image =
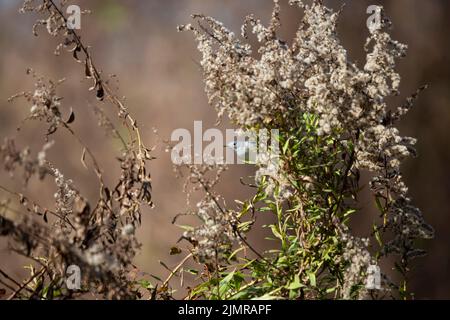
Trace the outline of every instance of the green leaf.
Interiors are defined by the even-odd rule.
[[[176,224],[176,226],[180,228],[189,232],[194,231],[195,229],[194,227],[186,225],[180,225]]]
[[[300,279],[298,275],[295,275],[294,279],[295,280],[291,282],[287,287],[287,289],[291,290],[295,290],[300,288],[305,286],[300,283]]]
[[[243,222],[238,225],[238,229],[242,232],[246,232],[249,231],[251,226],[254,222],[252,221],[246,221],[248,222]]]
[[[230,283],[234,276],[235,272],[235,270],[230,273],[224,278],[220,281],[219,288],[219,296],[222,297],[224,296],[226,292],[230,289]]]
[[[311,286],[316,287],[316,277],[314,273],[313,272],[309,272],[311,273],[308,273],[308,275],[310,282]]]
[[[280,234],[278,226],[274,225],[270,225],[270,227],[272,231],[272,232],[275,236],[276,237],[281,240],[283,240],[281,233]]]
[[[381,246],[383,246],[382,240],[378,229],[376,225],[373,225],[374,234],[378,244]]]
[[[284,144],[282,150],[283,150],[283,154],[286,154],[287,148],[288,150],[290,139],[292,138],[289,138]]]
[[[232,254],[228,257],[228,261],[232,261],[232,260],[240,251],[245,250],[245,247],[241,247],[232,252]]]
[[[383,212],[385,211],[382,205],[379,197],[375,197],[375,198],[376,205],[378,209],[381,213],[385,213]]]
[[[328,294],[334,292],[336,289],[336,287],[332,287],[334,288],[330,288],[326,289],[326,293]]]
[[[194,275],[196,275],[200,272],[198,270],[192,269],[187,269],[186,272],[188,272]]]
[[[144,279],[139,281],[138,280],[138,284],[144,289],[149,289],[153,288],[153,286],[150,281]]]

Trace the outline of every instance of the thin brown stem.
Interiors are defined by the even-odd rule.
[[[171,272],[164,282],[163,281],[162,288],[163,288],[167,287],[170,281],[173,277],[193,255],[192,253],[191,253],[185,257]]]

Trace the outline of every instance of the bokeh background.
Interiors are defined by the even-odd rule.
[[[91,44],[95,62],[105,74],[117,74],[119,81],[120,93],[126,96],[129,109],[139,119],[147,145],[157,145],[150,167],[152,175],[156,208],[145,212],[139,238],[143,245],[141,253],[136,257],[136,265],[144,272],[165,276],[168,272],[160,264],[159,259],[172,266],[180,259],[169,255],[170,247],[180,238],[181,230],[171,224],[172,217],[186,210],[186,196],[183,192],[183,179],[176,179],[169,156],[160,140],[169,138],[172,131],[177,128],[193,129],[194,120],[202,120],[205,128],[215,127],[216,113],[208,104],[203,89],[202,75],[198,65],[199,56],[191,33],[177,33],[176,26],[190,21],[190,13],[203,13],[217,18],[237,33],[245,16],[252,13],[268,23],[272,8],[272,0],[74,0],[68,2],[92,10],[91,14],[82,18],[82,40]],[[394,24],[393,37],[409,45],[409,55],[397,65],[402,76],[401,96],[390,99],[393,105],[399,104],[419,87],[428,83],[429,89],[423,93],[413,109],[401,122],[401,132],[418,138],[419,158],[408,160],[403,167],[405,178],[415,202],[422,210],[426,218],[436,229],[436,239],[422,243],[430,254],[415,263],[410,282],[417,299],[450,299],[450,63],[449,58],[450,2],[446,0],[347,0],[342,14],[339,30],[343,44],[347,47],[350,58],[360,65],[364,63],[363,45],[368,33],[366,29],[366,8],[372,4],[383,4]],[[38,38],[32,35],[31,28],[37,17],[32,14],[19,15],[20,0],[0,0],[0,139],[16,137],[19,147],[29,145],[35,153],[44,142],[45,128],[37,124],[28,123],[19,131],[16,129],[31,107],[24,101],[7,103],[7,98],[18,92],[33,89],[33,79],[25,74],[26,68],[32,68],[39,74],[51,79],[67,78],[58,91],[66,111],[73,107],[76,113],[76,120],[73,127],[89,145],[99,159],[111,184],[119,169],[114,157],[117,145],[105,138],[103,131],[96,126],[97,120],[87,104],[96,102],[87,90],[89,83],[83,79],[82,69],[66,54],[56,57],[53,52],[57,42],[42,29]],[[61,131],[52,136],[57,145],[50,151],[49,159],[78,185],[88,198],[95,199],[97,188],[95,179],[80,163],[81,149],[71,138]],[[49,204],[55,188],[50,181],[42,183],[33,179],[25,189],[18,175],[13,179],[1,172],[0,184]],[[238,177],[251,174],[252,169],[247,166],[233,166],[225,175],[218,189],[232,206],[233,199],[243,199],[250,191],[239,183]],[[292,38],[302,15],[300,9],[287,6],[287,0],[280,0],[283,4],[281,35],[289,42]],[[0,238],[0,267],[19,277],[24,276],[23,261],[10,254],[4,241]],[[371,220],[371,212],[363,209],[354,228],[356,233],[362,232],[361,226]],[[343,5],[343,1],[332,0],[324,2],[337,10]],[[263,248],[263,234],[256,234],[250,239]],[[361,208],[372,206],[369,197]],[[0,200],[7,196],[0,192]]]

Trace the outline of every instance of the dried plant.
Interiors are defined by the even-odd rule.
[[[203,201],[197,211],[205,225],[196,230],[209,229],[210,220],[203,218],[205,211],[216,221],[235,219],[236,234],[248,234],[259,212],[269,211],[275,215],[276,223],[269,226],[277,244],[275,250],[251,256],[237,254],[248,247],[247,243],[235,241],[235,251],[224,251],[218,260],[215,256],[214,275],[202,278],[201,284],[190,291],[189,298],[293,298],[297,299],[338,298],[408,298],[407,277],[411,260],[424,254],[416,246],[419,239],[431,239],[434,231],[425,221],[419,209],[413,206],[400,172],[400,163],[407,157],[415,155],[415,139],[401,136],[395,124],[410,109],[420,90],[402,106],[391,111],[386,102],[387,97],[399,94],[400,76],[395,70],[396,60],[405,56],[406,46],[392,39],[387,32],[390,23],[381,10],[381,24],[371,27],[365,48],[367,53],[366,64],[361,68],[349,60],[336,32],[339,13],[325,7],[320,0],[308,5],[302,0],[291,0],[290,4],[301,8],[305,14],[291,46],[276,35],[281,22],[279,0],[274,0],[275,5],[268,28],[252,15],[246,18],[241,39],[215,19],[202,15],[192,15],[197,24],[180,25],[179,30],[189,30],[194,33],[202,59],[206,90],[210,103],[215,106],[220,116],[228,116],[239,128],[257,131],[262,128],[280,129],[279,142],[282,147],[279,166],[257,165],[255,197],[241,203],[241,210],[225,209]],[[355,214],[364,214],[358,207],[361,171],[368,172],[373,177],[370,185],[375,203],[380,213],[380,221],[374,221],[373,230],[367,230],[367,238],[353,236],[348,224]],[[378,290],[366,289],[369,266],[379,266],[381,261],[386,259],[401,275],[403,280],[397,281],[386,269],[382,276],[382,288]],[[196,237],[194,244],[194,257],[211,256],[212,248],[200,245],[209,241]],[[251,45],[245,42],[251,31],[259,41],[258,58],[253,54]],[[202,232],[201,237],[210,236],[213,243],[215,232]]]
[[[84,75],[94,83],[90,89],[101,103],[92,108],[99,118],[99,126],[109,131],[112,137],[120,140],[123,146],[119,160],[121,173],[115,186],[109,187],[104,182],[102,168],[92,152],[70,125],[76,120],[76,110],[69,110],[65,118],[62,98],[57,95],[58,86],[64,81],[47,81],[42,77],[38,77],[31,69],[27,72],[35,78],[36,84],[34,91],[17,94],[9,100],[24,98],[29,105],[30,113],[26,119],[44,122],[48,127],[43,148],[35,158],[31,156],[30,147],[19,151],[13,139],[6,139],[0,150],[0,155],[6,170],[12,175],[22,166],[25,184],[35,174],[42,180],[52,176],[56,187],[53,210],[46,209],[19,193],[0,187],[21,205],[22,210],[14,210],[10,204],[1,206],[4,212],[0,217],[0,234],[11,238],[10,249],[33,260],[30,279],[20,283],[1,271],[8,283],[0,279],[12,292],[9,298],[65,299],[88,294],[107,298],[132,299],[140,297],[139,287],[131,273],[134,269],[133,259],[140,245],[135,236],[136,228],[140,227],[142,205],[152,206],[150,175],[146,172],[146,163],[151,160],[150,151],[141,140],[138,125],[129,113],[122,100],[118,98],[96,67],[88,47],[82,43],[76,31],[68,28],[63,8],[67,1],[62,1],[59,7],[54,1],[39,1],[25,0],[21,12],[33,12],[45,16],[33,26],[33,31],[37,36],[38,26],[45,26],[50,35],[62,39],[57,48],[57,55],[64,49],[71,53],[75,61],[83,66]],[[99,184],[99,198],[90,202],[76,187],[73,181],[67,177],[47,159],[46,152],[55,142],[47,139],[58,130],[66,130],[83,149],[81,160],[84,166],[88,168],[88,157]],[[76,265],[82,270],[83,286],[79,291],[66,290],[66,268],[71,265]],[[123,137],[102,110],[101,104],[111,104],[117,108],[117,116],[129,133],[129,137]],[[11,211],[17,211],[13,218],[6,214]]]
[[[30,277],[20,282],[0,269],[0,284],[10,290],[9,299],[66,299],[89,295],[103,298],[126,299],[148,298],[155,299],[175,299],[172,279],[180,275],[182,286],[185,272],[196,274],[197,283],[187,288],[187,299],[356,299],[409,298],[408,277],[412,260],[425,252],[418,247],[418,239],[432,239],[434,231],[425,221],[419,209],[414,206],[400,172],[400,164],[406,158],[415,155],[415,139],[401,136],[396,124],[412,106],[422,88],[409,98],[403,106],[392,108],[386,102],[387,97],[399,94],[400,77],[395,68],[396,60],[405,56],[406,46],[392,39],[388,32],[390,22],[383,14],[380,24],[369,29],[366,63],[362,67],[350,62],[336,32],[339,13],[326,7],[318,0],[308,4],[300,0],[290,0],[289,4],[302,8],[304,15],[292,44],[280,39],[277,34],[281,22],[279,0],[274,0],[274,8],[269,26],[265,26],[251,14],[245,19],[241,39],[215,19],[202,15],[192,16],[197,24],[180,26],[179,30],[192,30],[198,43],[208,98],[220,117],[227,116],[241,130],[277,129],[280,150],[269,149],[256,165],[256,173],[251,183],[240,181],[256,192],[250,199],[237,201],[238,208],[231,208],[215,190],[226,167],[212,163],[200,166],[188,165],[187,193],[202,192],[203,196],[194,208],[174,218],[176,224],[186,215],[198,217],[200,224],[181,226],[186,230],[179,239],[190,244],[187,254],[165,280],[153,284],[147,279],[137,279],[133,260],[140,247],[135,231],[140,225],[143,205],[153,207],[151,178],[146,168],[152,151],[143,144],[137,122],[103,76],[94,62],[90,47],[83,43],[76,31],[69,28],[63,12],[67,1],[25,0],[21,11],[42,15],[33,28],[35,35],[42,25],[50,35],[60,40],[55,53],[69,52],[80,66],[84,76],[92,81],[91,91],[100,102],[86,106],[98,116],[98,126],[122,144],[119,157],[120,173],[113,186],[106,185],[101,164],[73,127],[78,110],[66,108],[57,92],[63,81],[49,81],[28,69],[36,83],[34,91],[18,93],[10,100],[25,99],[30,113],[25,120],[42,122],[47,129],[41,150],[34,157],[30,147],[18,148],[14,139],[6,139],[0,149],[0,158],[6,171],[13,177],[21,167],[25,186],[34,175],[40,180],[53,179],[55,189],[53,209],[46,208],[22,194],[0,186],[9,199],[0,202],[0,236],[8,238],[11,250],[32,260]],[[49,139],[58,130],[66,131],[82,148],[81,163],[91,169],[99,187],[97,200],[88,199],[72,180],[53,164],[46,153],[57,141]],[[371,177],[370,188],[379,216],[364,238],[354,235],[349,225],[355,214],[364,214],[357,203],[362,189],[361,172],[367,172]],[[266,226],[272,234],[272,250],[260,252],[248,240],[248,233],[258,232],[255,222],[262,213],[272,213],[275,222]],[[397,270],[401,278],[383,269],[381,288],[375,289],[366,286],[369,266],[378,266],[382,263]],[[82,289],[77,291],[69,290],[65,287],[66,268],[76,264],[82,271]],[[130,135],[125,137],[103,110],[104,105],[115,106],[117,119]],[[247,40],[251,32],[259,43],[258,56]],[[174,245],[170,254],[181,254],[183,250]],[[192,259],[198,267],[194,269],[185,266]]]

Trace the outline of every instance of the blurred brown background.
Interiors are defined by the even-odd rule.
[[[94,61],[107,74],[118,74],[120,93],[126,96],[129,109],[139,121],[148,145],[158,143],[152,128],[157,128],[160,136],[167,139],[175,128],[193,129],[193,120],[202,120],[205,128],[213,127],[216,120],[215,112],[208,104],[203,90],[202,75],[197,64],[199,57],[192,35],[188,33],[177,33],[176,26],[190,21],[190,13],[204,13],[215,17],[237,33],[245,16],[251,12],[268,22],[272,7],[272,0],[145,0],[74,0],[68,2],[92,10],[92,14],[83,17],[81,34],[84,41],[93,46]],[[341,19],[340,34],[352,60],[364,63],[363,45],[366,37],[366,8],[372,4],[382,4],[394,23],[393,36],[397,39],[409,45],[409,55],[398,64],[403,80],[401,97],[392,99],[392,104],[399,104],[419,87],[427,83],[431,87],[421,96],[415,107],[402,123],[402,134],[418,137],[419,158],[409,160],[403,167],[410,193],[428,220],[436,228],[436,238],[423,244],[429,251],[428,256],[417,261],[414,267],[411,283],[417,298],[450,298],[450,214],[449,206],[450,184],[450,63],[449,58],[450,2],[446,0],[397,0],[393,1],[361,0],[348,0]],[[32,35],[31,30],[36,15],[19,15],[20,0],[0,0],[0,139],[9,136],[17,137],[20,148],[29,144],[34,152],[38,152],[44,140],[45,128],[29,122],[19,133],[16,129],[31,107],[23,101],[8,103],[6,98],[20,91],[33,89],[33,80],[24,73],[29,66],[39,74],[52,79],[67,78],[66,82],[59,88],[58,94],[64,97],[63,105],[66,111],[73,106],[77,117],[73,127],[88,143],[100,160],[112,184],[119,169],[114,158],[115,147],[96,126],[96,119],[88,107],[88,102],[97,103],[87,91],[89,83],[82,79],[82,69],[66,54],[56,57],[52,54],[57,42],[42,30],[38,39]],[[181,231],[170,224],[173,216],[186,210],[185,196],[182,191],[183,180],[177,179],[173,173],[169,155],[160,143],[154,153],[158,159],[151,163],[156,208],[145,213],[139,237],[143,244],[142,252],[138,255],[136,263],[143,271],[160,275],[167,275],[158,260],[174,265],[179,258],[169,256],[169,249],[179,238]],[[81,149],[62,130],[53,136],[57,143],[48,157],[89,196],[95,200],[97,182],[80,164]],[[19,178],[11,179],[1,172],[0,184],[22,192],[46,204],[55,190],[51,180],[43,184],[34,180],[25,190]],[[225,176],[219,189],[232,204],[232,199],[243,198],[249,190],[241,186],[236,178],[251,173],[251,168],[235,165]],[[283,5],[281,34],[287,40],[291,39],[301,17],[301,10],[286,5],[287,0],[282,0]],[[7,253],[5,242],[0,239],[0,265],[16,276],[23,275],[22,262]],[[337,10],[343,1],[324,1]],[[258,241],[262,235],[255,235],[253,240]],[[363,211],[359,219],[367,220]],[[1,200],[7,195],[0,194]]]

